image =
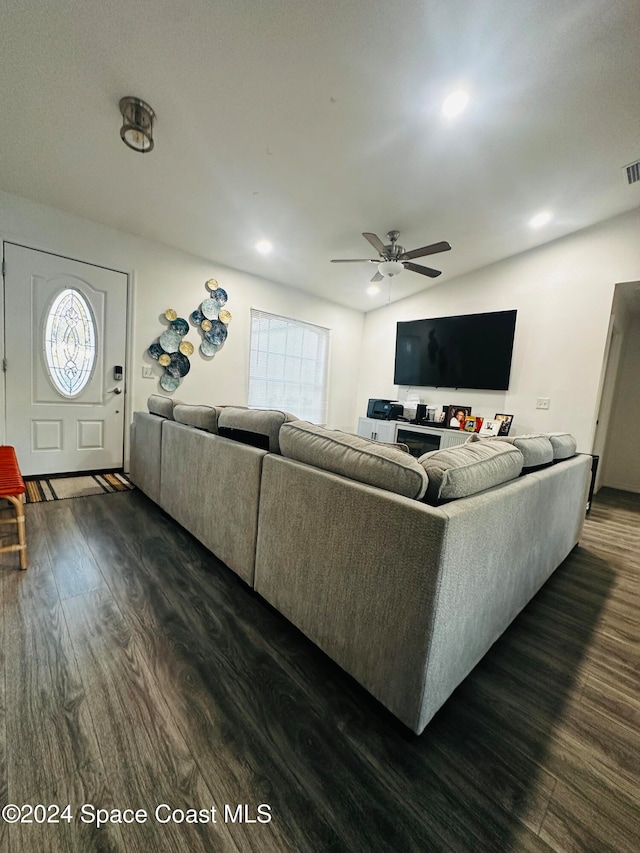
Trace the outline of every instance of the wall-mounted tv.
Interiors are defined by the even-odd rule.
[[[426,319],[397,323],[397,331],[394,382],[397,385],[499,390],[508,390],[517,310]]]

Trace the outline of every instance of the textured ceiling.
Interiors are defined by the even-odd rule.
[[[365,311],[388,300],[386,288],[375,300],[365,294],[373,265],[331,265],[331,257],[374,257],[360,232],[399,229],[406,249],[448,239],[453,251],[424,261],[444,271],[435,282],[406,271],[392,281],[391,298],[399,298],[589,225],[640,205],[640,183],[628,188],[620,167],[640,157],[640,3],[629,0],[435,0],[321,0],[101,0],[4,0],[0,28],[0,189],[278,281]],[[121,143],[118,103],[122,95],[135,95],[149,102],[157,113],[156,148],[148,156],[132,152]],[[462,83],[472,93],[468,110],[455,121],[444,122],[439,111],[445,94]],[[535,232],[526,225],[531,215],[547,207],[556,213],[551,224]],[[270,257],[259,256],[252,247],[263,236],[276,247]]]

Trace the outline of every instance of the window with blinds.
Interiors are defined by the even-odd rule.
[[[326,424],[328,356],[330,329],[251,309],[251,330],[248,405],[252,408],[266,408],[283,410],[316,424]]]

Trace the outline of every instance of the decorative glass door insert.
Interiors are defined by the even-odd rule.
[[[58,393],[67,398],[73,398],[80,394],[90,380],[96,360],[96,335],[95,324],[90,307],[81,293],[74,289],[65,289],[55,297],[46,316],[44,348],[46,365],[50,380]]]

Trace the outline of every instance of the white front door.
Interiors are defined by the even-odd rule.
[[[127,281],[125,274],[5,242],[5,333],[6,443],[14,446],[23,475],[34,475],[114,469],[123,467]]]

